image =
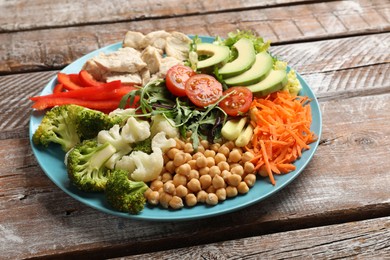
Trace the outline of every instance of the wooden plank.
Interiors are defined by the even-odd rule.
[[[120,259],[180,259],[184,257],[188,259],[293,259],[345,259],[352,258],[375,259],[386,259],[390,254],[390,217],[382,218],[316,228],[293,231],[261,236],[252,237],[204,245],[157,252],[153,253],[124,257]]]
[[[290,185],[274,196],[241,211],[208,219],[183,222],[171,222],[163,223],[127,220],[104,214],[81,204],[62,192],[51,183],[41,171],[34,158],[27,139],[12,139],[0,140],[0,164],[2,168],[0,175],[0,240],[0,250],[8,259],[45,256],[83,257],[111,257],[156,251],[221,241],[245,237],[345,222],[390,215],[390,203],[388,195],[390,162],[388,158],[390,143],[390,112],[389,93],[380,95],[366,96],[335,100],[325,100],[321,102],[321,110],[323,114],[323,132],[321,144],[313,159],[301,175]]]
[[[174,17],[179,16],[219,12],[223,11],[253,9],[270,6],[299,3],[312,2],[309,0],[267,0],[263,1],[255,0],[245,1],[241,0],[207,1],[208,2],[200,1],[182,0],[179,5],[175,0],[162,1],[160,0],[141,1],[143,2],[132,0],[123,2],[118,0],[108,1],[100,0],[94,1],[93,6],[87,0],[77,1],[76,3],[64,1],[36,0],[31,1],[23,0],[11,1],[0,1],[0,10],[2,10],[2,15],[0,18],[0,32],[6,32],[22,30],[29,30],[39,28],[73,26],[83,24],[110,23],[114,22],[153,19],[161,17]]]
[[[374,2],[369,1],[354,4],[349,1],[342,1],[267,8],[215,14],[196,15],[185,17],[177,17],[162,19],[145,20],[99,25],[93,25],[47,30],[40,30],[0,34],[0,57],[6,57],[0,60],[0,73],[9,73],[13,72],[57,69],[61,68],[78,58],[96,49],[122,40],[127,30],[137,30],[145,33],[155,30],[163,29],[170,30],[177,30],[190,34],[226,36],[228,32],[238,29],[252,29],[267,40],[279,45],[288,42],[316,40],[343,36],[381,32],[388,32],[390,28],[390,3],[385,0],[379,0]],[[369,17],[375,13],[376,20],[362,17]],[[358,26],[352,26],[355,22]]]

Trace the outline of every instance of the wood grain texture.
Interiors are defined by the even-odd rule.
[[[123,21],[142,20],[163,17],[188,16],[190,15],[233,10],[254,9],[267,6],[273,6],[278,5],[311,2],[307,0],[268,0],[262,1],[256,0],[244,1],[224,0],[223,2],[219,1],[200,1],[182,0],[179,5],[176,0],[159,0],[137,1],[133,0],[127,1],[121,1],[115,0],[111,1],[97,0],[92,4],[88,1],[84,0],[75,2],[61,1],[40,0],[32,2],[25,0],[19,0],[15,1],[0,1],[0,8],[2,15],[0,18],[0,32],[7,32],[40,28],[72,26],[84,24],[109,23]]]
[[[162,250],[239,238],[345,222],[370,218],[388,216],[390,212],[390,201],[388,195],[390,180],[388,155],[390,151],[390,109],[389,94],[375,95],[320,102],[323,115],[323,132],[321,144],[313,159],[301,175],[285,189],[268,199],[238,212],[203,220],[159,223],[129,220],[106,215],[79,203],[55,187],[42,172],[36,162],[29,146],[28,139],[12,139],[0,140],[0,164],[2,168],[0,175],[0,231],[5,242],[0,244],[0,251],[10,259],[44,255],[113,257],[126,254],[136,254],[158,250]],[[372,163],[374,153],[376,164]]]
[[[102,47],[122,40],[127,30],[134,30],[146,33],[155,30],[163,29],[180,31],[190,34],[226,36],[228,32],[238,29],[250,29],[276,44],[290,42],[316,40],[335,37],[378,32],[388,32],[390,28],[390,3],[384,0],[362,2],[342,1],[266,8],[234,12],[224,12],[217,15],[211,14],[127,22],[52,29],[48,30],[39,30],[0,34],[0,57],[6,57],[0,60],[0,74],[22,71],[27,71],[57,69],[61,68],[87,53]]]
[[[390,231],[390,217],[376,219],[309,229],[286,232],[262,236],[253,237],[224,242],[184,248],[126,257],[120,259],[203,259],[207,260],[216,259],[348,259],[357,257],[361,259],[386,259],[390,254],[390,241],[387,236]]]

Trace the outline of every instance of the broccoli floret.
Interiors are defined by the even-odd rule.
[[[127,212],[133,214],[137,214],[141,212],[144,208],[146,201],[144,194],[148,187],[144,182],[140,181],[133,181],[128,178],[128,172],[124,170],[114,170],[110,175],[107,182],[105,192],[106,197],[108,202],[113,208],[122,212]]]
[[[77,144],[86,139],[95,138],[100,130],[108,129],[122,120],[118,117],[111,117],[102,112],[75,105],[64,105],[55,107],[46,113],[37,129],[33,135],[33,142],[37,145],[42,145],[46,147],[51,143],[56,143],[61,145],[62,149],[66,152],[68,151]]]
[[[102,112],[82,107],[82,108],[79,112],[78,116],[76,118],[77,130],[81,140],[90,139],[95,138],[101,130],[105,130],[109,129],[115,125],[121,123],[122,119],[118,117],[111,117],[106,114]]]
[[[152,138],[150,137],[142,141],[137,142],[133,144],[132,145],[133,150],[131,151],[141,151],[145,153],[150,154],[152,153]]]
[[[78,136],[77,131],[77,127],[75,123],[75,114],[69,110],[69,106],[56,106],[46,113],[37,129],[34,133],[32,139],[35,145],[42,145],[46,147],[51,143],[55,143],[60,144],[63,150],[67,151],[80,142],[79,134]]]
[[[100,144],[94,139],[86,140],[76,146],[67,153],[67,169],[69,178],[72,184],[73,184],[79,189],[87,192],[100,191],[104,191],[107,181],[109,173],[108,169],[104,165],[107,160],[117,151],[110,143]]]

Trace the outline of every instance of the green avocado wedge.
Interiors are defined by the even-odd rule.
[[[264,80],[261,81],[255,84],[247,86],[252,92],[254,96],[261,97],[261,96],[265,96],[273,92],[275,92],[283,88],[287,83],[287,72],[284,70],[271,70],[271,71]]]
[[[227,63],[222,67],[220,68],[218,72],[222,77],[226,78],[238,75],[249,69],[255,61],[255,50],[252,41],[243,37],[232,46],[237,50],[238,54],[237,58],[232,61]]]
[[[239,75],[226,79],[225,83],[230,86],[246,86],[257,83],[264,79],[268,74],[271,70],[273,66],[273,60],[270,54],[264,51],[257,54],[256,57],[255,62],[250,69],[246,71]]]
[[[209,57],[205,59],[198,62],[197,67],[199,69],[203,69],[207,68],[224,63],[228,60],[230,53],[229,47],[225,46],[217,45],[209,43],[201,43],[197,44],[197,54],[200,55],[205,55],[209,56]]]

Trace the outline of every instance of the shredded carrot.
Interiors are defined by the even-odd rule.
[[[312,121],[311,114],[311,109],[309,105],[310,99],[304,96],[293,96],[287,91],[280,91],[271,94],[263,98],[255,98],[251,105],[251,124],[254,128],[254,133],[251,141],[249,145],[245,147],[247,151],[253,152],[254,158],[250,161],[255,164],[255,168],[258,172],[262,171],[263,176],[268,176],[272,184],[275,185],[274,174],[285,174],[296,169],[293,162],[302,156],[302,151],[310,148],[309,144],[316,140],[315,134],[309,129]]]

